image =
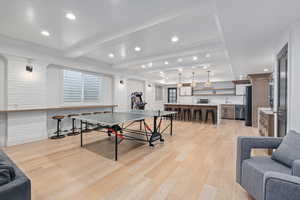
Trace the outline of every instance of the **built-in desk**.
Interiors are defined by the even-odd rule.
[[[103,111],[112,111],[117,105],[72,105],[68,106],[61,106],[39,107],[31,107],[25,108],[17,107],[8,109],[4,109],[0,110],[0,146],[9,146],[13,145],[26,143],[39,140],[46,139],[53,134],[56,130],[56,121],[51,118],[55,115],[66,115],[76,113],[90,112]],[[72,119],[66,117],[63,121],[62,126],[63,130],[71,130]]]
[[[193,115],[195,109],[201,109],[203,114],[205,113],[207,109],[215,109],[216,117],[217,121],[217,125],[219,125],[221,121],[221,108],[220,104],[192,104],[174,103],[167,103],[163,105],[165,106],[163,107],[168,108],[173,108],[171,109],[178,108],[184,109],[186,108],[191,109],[191,114]],[[193,119],[193,116],[192,117]]]

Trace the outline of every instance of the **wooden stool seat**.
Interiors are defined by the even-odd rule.
[[[81,115],[91,115],[93,113],[81,113]]]
[[[112,111],[104,111],[104,113],[112,113]]]
[[[53,116],[52,119],[57,120],[61,119],[59,120],[61,120],[65,118],[65,116],[61,115],[57,115],[59,116]]]
[[[67,116],[70,118],[75,117],[80,115],[78,114],[68,114]]]
[[[102,114],[106,112],[101,111],[96,111],[98,112],[93,112],[93,114]]]

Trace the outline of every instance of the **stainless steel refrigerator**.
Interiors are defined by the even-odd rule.
[[[244,105],[245,103],[245,125],[248,126],[252,126],[252,86],[247,86],[245,92]]]

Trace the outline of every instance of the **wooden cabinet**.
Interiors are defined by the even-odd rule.
[[[259,133],[261,136],[265,136],[274,137],[274,114],[269,113],[262,111],[260,111],[259,114]]]
[[[231,104],[222,104],[221,107],[221,115],[222,119],[235,119],[235,105]]]

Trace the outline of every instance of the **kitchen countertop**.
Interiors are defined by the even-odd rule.
[[[221,104],[211,104],[213,103],[204,104],[190,103],[192,104],[182,103],[166,103],[163,105],[176,105],[191,106],[218,106]]]
[[[32,108],[26,108],[14,109],[0,110],[0,113],[18,112],[22,112],[37,111],[41,111],[58,110],[67,110],[80,109],[97,108],[110,108],[117,107],[117,105],[82,105],[80,106],[62,106],[50,107]]]
[[[272,108],[266,108],[263,107],[259,108],[259,111],[261,111],[266,114],[270,115],[274,115],[274,112]]]

